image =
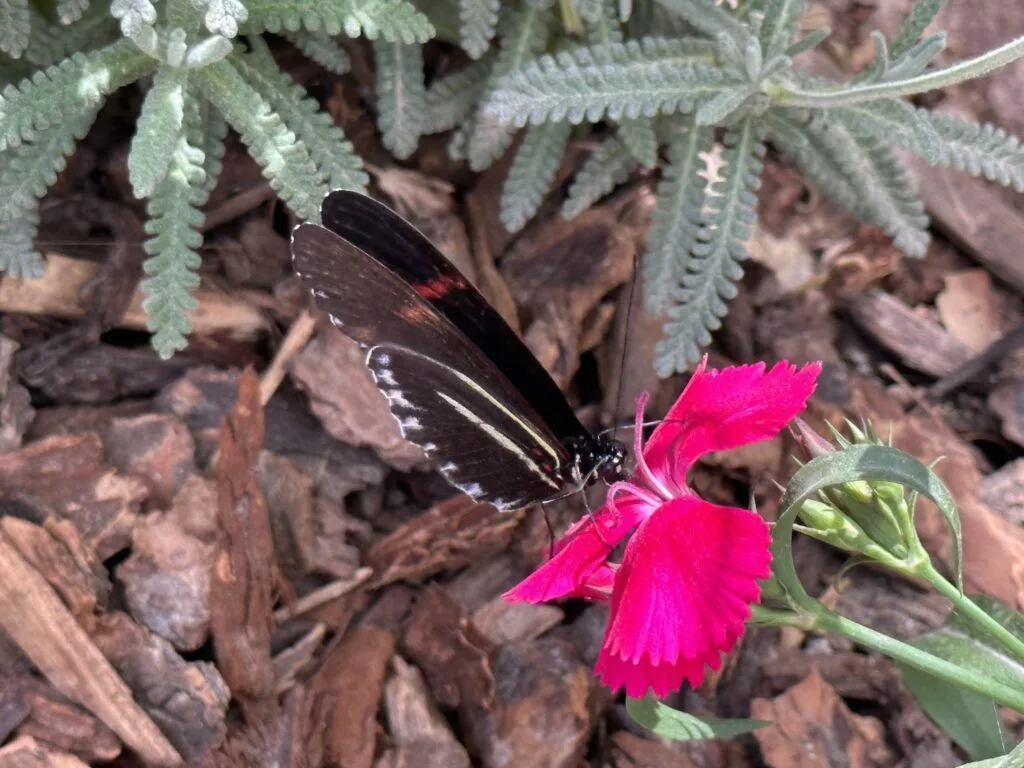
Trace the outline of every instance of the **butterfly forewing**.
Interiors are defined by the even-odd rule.
[[[295,229],[291,243],[296,274],[310,287],[319,307],[347,334],[370,349],[366,360],[405,436],[439,458],[441,470],[453,484],[478,499],[508,509],[553,496],[572,479],[571,456],[559,440],[509,380],[468,337],[406,281],[352,243],[321,227],[304,223]]]
[[[324,226],[371,256],[412,286],[426,301],[445,317],[484,354],[525,398],[541,418],[560,439],[584,438],[588,435],[556,384],[512,329],[456,267],[418,230],[384,205],[366,195],[346,190],[335,190],[328,195],[322,206],[322,219]]]

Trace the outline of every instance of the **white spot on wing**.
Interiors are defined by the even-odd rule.
[[[397,383],[390,369],[382,368],[376,372],[376,377],[379,383],[387,386],[396,387]]]
[[[329,297],[323,289],[314,288],[311,292],[314,297],[325,299]]]
[[[459,467],[453,462],[447,462],[439,467],[441,473],[449,473],[454,471]]]
[[[471,483],[461,487],[461,490],[472,497],[476,498],[482,495],[483,491],[479,483]]]
[[[340,319],[333,315],[328,315],[330,321],[333,326],[338,327],[343,327],[343,323]]]
[[[381,352],[376,356],[379,362],[382,366],[386,367],[390,365],[390,356],[385,353]]]
[[[405,398],[403,392],[398,389],[392,389],[388,390],[381,390],[387,399],[390,405],[400,407],[409,410],[421,410]]]
[[[409,417],[399,423],[403,433],[410,431],[421,430],[422,426],[418,418],[413,417]]]

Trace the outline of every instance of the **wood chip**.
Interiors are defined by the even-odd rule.
[[[18,738],[0,748],[0,768],[90,768],[87,764],[73,755],[55,750],[37,741],[33,737],[25,735]]]
[[[473,613],[472,621],[487,638],[497,645],[519,641],[535,639],[561,623],[565,613],[560,609],[548,604],[510,603],[499,595]]]
[[[27,389],[19,383],[16,377],[12,376],[12,364],[19,345],[14,341],[0,334],[0,454],[20,448],[24,436],[34,418],[35,410],[31,405],[31,398]]]
[[[973,353],[979,353],[1000,336],[1001,330],[991,279],[987,271],[976,269],[946,275],[944,288],[934,301],[940,319],[947,330],[970,348]]]
[[[151,503],[162,509],[166,509],[185,480],[197,471],[194,460],[195,443],[187,427],[178,419],[165,414],[152,413],[135,417],[114,419],[102,433],[106,457],[120,472],[140,477],[150,491]]]
[[[262,451],[259,460],[260,480],[267,506],[278,565],[285,577],[294,580],[311,572],[317,565],[317,534],[314,507],[312,478],[307,474],[292,460],[268,451]]]
[[[18,729],[18,736],[30,736],[48,745],[73,754],[92,763],[111,761],[122,752],[121,742],[112,731],[91,715],[65,699],[50,686],[32,685],[28,698],[31,708],[30,716]]]
[[[1012,524],[1017,526],[1024,525],[1024,459],[1017,459],[1005,465],[997,471],[981,479],[978,488],[979,500]]]
[[[0,572],[5,576],[0,581],[0,625],[39,669],[61,692],[93,713],[145,760],[156,765],[178,765],[181,761],[180,756],[141,708],[133,700],[132,693],[44,579],[20,555],[5,534],[0,534]]]
[[[673,750],[671,746],[640,737],[623,730],[615,732],[612,737],[613,751],[613,765],[617,768],[696,768],[695,764],[688,757]]]

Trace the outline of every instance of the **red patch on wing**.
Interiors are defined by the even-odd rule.
[[[466,288],[466,283],[461,277],[457,278],[452,278],[445,276],[438,276],[431,279],[425,283],[421,283],[414,286],[416,291],[422,296],[429,300],[436,300],[442,298],[446,295],[454,290],[460,290]]]

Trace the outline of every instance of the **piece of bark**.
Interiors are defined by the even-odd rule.
[[[627,731],[616,731],[611,740],[613,745],[612,758],[614,768],[696,768],[695,763],[686,756],[674,751],[671,746],[654,741],[642,738]]]
[[[869,291],[851,298],[848,305],[850,314],[857,325],[884,347],[894,353],[905,365],[934,377],[947,376],[972,357],[972,351],[969,346],[932,321],[918,314],[895,297],[880,291]]]
[[[396,655],[392,662],[394,674],[385,687],[385,710],[391,738],[397,747],[387,759],[378,761],[376,768],[470,768],[470,759],[465,749],[456,739],[446,721],[435,705],[420,672]]]
[[[293,360],[290,367],[292,376],[308,395],[313,413],[320,419],[328,433],[339,441],[353,445],[371,447],[388,463],[404,472],[426,461],[425,455],[419,447],[403,438],[397,422],[365,363],[366,354],[357,343],[332,326],[325,324],[320,332]]]
[[[57,751],[27,735],[18,738],[0,748],[0,768],[89,768],[88,764],[71,754]]]
[[[461,566],[505,549],[524,512],[500,513],[490,504],[477,504],[467,495],[459,494],[436,505],[375,544],[367,554],[363,563],[374,570],[373,586],[381,586],[400,579],[422,578],[442,570]]]
[[[274,656],[273,663],[276,684],[275,689],[279,695],[294,685],[299,674],[310,665],[316,652],[320,649],[328,628],[323,623],[316,623],[301,637],[297,641]]]
[[[7,659],[0,659],[0,680],[4,681],[0,688],[0,743],[6,742],[16,728],[27,718],[31,710],[28,695],[29,687],[35,680],[28,669],[28,664],[22,665]],[[7,637],[0,630],[0,641]]]
[[[93,713],[144,759],[156,765],[177,765],[182,761],[179,755],[142,709],[133,700],[131,691],[42,577],[24,561],[5,534],[0,534],[0,572],[5,575],[0,581],[0,624],[34,664],[61,692]]]
[[[529,571],[523,563],[520,555],[513,552],[507,552],[477,561],[459,573],[445,584],[446,592],[469,613],[473,613],[514,586],[528,575]]]
[[[221,743],[225,734],[225,718],[230,696],[227,686],[215,666],[208,662],[187,662],[178,655],[167,641],[136,624],[125,613],[111,612],[99,618],[93,640],[131,689],[140,705],[190,765],[210,749]]]
[[[143,517],[135,527],[131,554],[117,569],[117,579],[123,585],[125,599],[131,615],[138,622],[170,642],[177,650],[190,651],[198,649],[206,642],[210,621],[210,583],[217,550],[215,544],[203,541],[185,531],[174,514],[157,511]]]
[[[472,621],[482,634],[497,645],[532,639],[539,637],[559,624],[564,617],[564,612],[557,607],[545,604],[511,603],[499,596],[482,606],[472,614]]]
[[[477,710],[465,717],[468,739],[480,756],[483,768],[499,768],[513,764],[519,768],[575,768],[582,759],[595,722],[595,709],[592,695],[595,685],[591,670],[581,662],[571,646],[564,641],[548,638],[500,647],[492,657],[496,696],[491,711]]]
[[[32,443],[17,451],[0,455],[0,509],[40,524],[51,517],[70,520],[78,528],[84,544],[95,552],[99,560],[105,560],[128,545],[140,505],[148,494],[145,485],[138,479],[120,475],[105,463],[101,441],[96,434],[57,436]]]
[[[304,737],[309,715],[310,696],[305,688],[298,686],[286,695],[282,711],[270,720],[233,729],[224,743],[212,750],[207,750],[198,764],[200,768],[243,768],[270,766],[277,768],[313,768],[324,765],[321,751],[317,745]]]
[[[42,527],[22,519],[8,516],[0,519],[0,527],[30,565],[55,589],[80,625],[89,632],[94,625],[94,613],[98,607],[105,608],[112,587],[106,571],[93,552],[82,544],[77,529],[70,521],[47,520]]]
[[[218,666],[235,698],[241,702],[249,719],[260,720],[259,713],[276,708],[270,646],[274,589],[280,578],[277,572],[269,517],[259,478],[259,460],[264,434],[263,412],[259,399],[259,378],[251,367],[240,378],[237,403],[222,425],[217,466],[219,519],[221,530],[211,588],[211,630]]]
[[[31,711],[29,717],[18,729],[18,736],[29,736],[63,751],[70,752],[90,763],[111,761],[121,753],[121,743],[112,731],[91,715],[66,700],[49,686],[33,685],[28,695]]]
[[[754,731],[766,763],[773,768],[829,768],[840,763],[855,768],[893,766],[893,756],[885,742],[883,725],[877,718],[854,715],[815,669],[806,679],[775,699],[756,698],[751,704],[752,718],[771,721],[773,725]]]
[[[34,418],[35,410],[31,405],[31,398],[27,389],[20,384],[12,374],[14,355],[19,345],[11,339],[0,335],[0,454],[20,448],[24,436]]]
[[[47,253],[47,271],[40,280],[22,280],[8,276],[0,285],[0,311],[66,318],[81,318],[86,311],[81,294],[82,287],[95,278],[101,266],[94,262],[72,259],[57,253]],[[236,295],[200,288],[192,292],[198,303],[196,309],[190,314],[194,334],[199,335],[226,332],[237,338],[255,338],[266,329],[266,321],[258,308]],[[136,289],[126,310],[116,322],[117,327],[146,331],[148,315],[142,308],[144,297],[141,289]]]
[[[982,351],[999,337],[1001,332],[998,310],[990,276],[985,270],[971,269],[945,275],[945,286],[935,299],[936,309],[940,319],[947,330],[971,349],[976,354]]]
[[[154,408],[151,401],[140,399],[107,405],[91,406],[53,406],[39,409],[33,422],[26,435],[26,439],[33,440],[59,435],[79,434],[92,432],[99,434],[114,418],[132,417],[152,412]]]
[[[989,393],[987,406],[1000,420],[1001,431],[1004,436],[1018,445],[1024,446],[1024,381],[1017,379],[1010,379],[1000,383]]]
[[[394,650],[394,636],[385,630],[373,627],[360,627],[331,650],[314,682],[317,700],[315,707],[316,719],[310,722],[311,727],[322,732],[327,763],[342,768],[371,768],[375,749],[377,729],[376,716],[382,696],[387,667]]]
[[[219,532],[217,501],[217,486],[215,480],[197,475],[193,475],[184,482],[172,502],[170,513],[178,522],[182,529],[188,533],[205,542],[216,542]]]
[[[315,526],[314,547],[314,561],[316,569],[338,578],[350,578],[360,566],[361,554],[358,548],[348,540],[350,533],[357,533],[362,530],[363,521],[357,521],[347,514],[342,504],[319,495],[314,501],[314,522]]]
[[[150,491],[150,502],[161,509],[166,509],[185,480],[197,471],[194,460],[195,443],[187,427],[179,420],[169,415],[153,413],[130,418],[114,419],[102,435],[107,458],[120,472],[141,477]]]
[[[436,699],[444,706],[489,709],[495,696],[495,684],[489,658],[494,646],[475,627],[458,604],[439,585],[430,585],[422,592],[415,605],[403,642],[406,654],[423,672]]]
[[[313,483],[311,478],[301,470],[294,461],[267,451],[262,451],[259,460],[261,485],[266,501],[278,566],[287,579],[294,580],[307,574],[315,568],[317,563],[316,523],[314,514]]]
[[[1014,525],[1019,526],[1024,524],[1024,459],[1017,459],[1010,462],[995,472],[981,479],[978,488],[979,500]]]

